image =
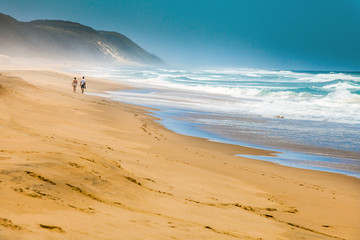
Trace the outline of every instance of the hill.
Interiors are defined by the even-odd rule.
[[[74,22],[57,20],[37,20],[29,22],[20,22],[10,16],[0,13],[0,54],[7,55],[13,57],[40,57],[50,59],[70,60],[105,61],[116,63],[121,63],[130,62],[144,64],[161,64],[163,61],[155,55],[147,52],[127,37],[117,32],[97,31],[90,27],[79,24]]]

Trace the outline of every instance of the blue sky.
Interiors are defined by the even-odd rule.
[[[276,69],[360,70],[360,0],[175,0],[106,0],[102,1],[88,0],[0,0],[0,12],[10,15],[21,21],[28,21],[38,19],[59,19],[72,21],[93,27],[94,29],[116,31],[126,35],[147,50],[158,55],[171,64],[175,65],[196,67],[203,66],[246,67]]]

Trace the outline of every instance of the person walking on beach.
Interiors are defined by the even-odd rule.
[[[73,88],[73,92],[76,93],[77,84],[78,84],[76,77],[74,77],[74,79],[72,83]]]
[[[82,77],[82,79],[80,83],[81,88],[81,92],[84,93],[84,91],[86,88],[86,82],[85,77]]]

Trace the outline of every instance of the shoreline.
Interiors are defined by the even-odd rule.
[[[154,106],[143,104],[137,104],[127,101],[121,101],[120,99],[112,98],[111,94],[105,93],[101,93],[93,95],[97,96],[101,96],[111,100],[121,102],[127,104],[133,104],[138,106],[152,109],[150,115],[154,116],[161,125],[172,132],[186,136],[202,138],[207,141],[211,141],[263,150],[277,153],[273,157],[263,156],[243,156],[257,160],[275,163],[284,166],[302,169],[327,172],[340,174],[353,177],[360,178],[360,172],[351,169],[348,165],[351,161],[352,166],[356,169],[356,161],[360,160],[356,157],[358,153],[339,149],[314,146],[311,147],[299,144],[294,144],[272,143],[268,140],[258,143],[249,141],[250,134],[247,135],[247,139],[238,140],[230,139],[207,130],[213,126],[196,126],[200,124],[182,119],[180,119],[179,114],[181,115],[188,110]],[[136,88],[136,92],[147,92],[151,90],[144,88]],[[242,154],[235,154],[235,156],[242,156]],[[308,163],[307,159],[312,159]],[[304,159],[299,159],[300,156]],[[195,114],[201,114],[196,112]]]
[[[154,116],[161,119],[159,122],[168,129],[176,133],[188,136],[204,138],[204,140],[222,143],[248,147],[267,151],[274,152],[274,156],[245,156],[257,160],[271,162],[286,166],[303,169],[328,172],[337,173],[353,177],[360,178],[360,172],[353,171],[348,165],[351,161],[353,167],[357,167],[356,163],[360,159],[355,157],[357,153],[353,152],[331,148],[314,147],[310,149],[305,146],[298,144],[293,144],[292,146],[276,143],[272,145],[269,141],[262,142],[262,144],[249,141],[250,134],[247,135],[247,139],[243,139],[241,141],[228,138],[203,129],[209,129],[211,126],[200,127],[195,123],[188,121],[185,123],[175,117],[171,118],[168,112],[170,109],[171,113],[173,109],[163,108],[152,111]],[[342,166],[337,168],[331,168],[331,163],[344,164],[342,163],[348,162]],[[330,166],[322,165],[315,165],[318,161],[328,163]],[[303,164],[309,159],[311,159],[309,165]],[[298,162],[301,158],[305,159],[302,163]],[[296,161],[299,163],[292,163],[292,161]],[[236,154],[236,156],[241,156],[241,154]],[[281,162],[277,160],[281,158]],[[159,112],[164,111],[164,113]]]
[[[176,118],[192,123],[201,131],[211,132],[221,138],[230,139],[240,145],[250,143],[253,147],[257,145],[279,149],[317,155],[330,156],[338,159],[359,159],[358,139],[359,131],[355,123],[358,117],[353,110],[357,108],[355,103],[346,107],[340,104],[342,98],[335,100],[333,94],[342,96],[338,88],[340,83],[335,85],[330,80],[335,77],[339,78],[343,75],[336,76],[329,72],[326,76],[318,76],[317,72],[300,74],[295,72],[289,72],[275,75],[281,79],[287,79],[282,87],[284,92],[273,89],[259,79],[260,75],[266,79],[267,75],[261,71],[250,72],[243,69],[234,69],[237,73],[229,71],[214,71],[209,75],[205,69],[196,71],[181,69],[141,69],[137,71],[133,69],[100,68],[89,71],[96,76],[106,77],[136,87],[129,91],[107,92],[116,100],[126,103],[163,109],[172,117],[178,112]],[[268,98],[281,93],[288,97],[284,101],[275,99],[271,110],[265,110],[255,100],[268,106]],[[339,81],[347,86],[345,91],[351,101],[358,101],[354,89],[347,85],[346,77],[356,79],[356,76],[345,76]],[[300,103],[304,101],[304,106],[312,106],[308,111],[298,105],[288,111],[278,112],[286,105],[291,105],[297,97]],[[309,86],[308,80],[324,77],[324,81],[317,81],[313,84],[319,96],[312,92],[307,88],[299,88],[299,84]],[[329,104],[339,105],[340,112],[329,112]],[[359,163],[354,161],[353,171],[359,171]],[[324,105],[324,109],[319,109],[319,115],[313,113],[314,109]],[[216,83],[226,87],[218,90],[212,85]],[[257,106],[251,111],[242,105],[246,106],[253,104]],[[225,109],[216,109],[216,105],[221,106],[223,103]],[[260,112],[266,115],[255,115],[250,112]],[[238,88],[233,86],[233,82],[243,86]],[[345,108],[352,113],[348,117]],[[256,89],[258,92],[260,88],[260,93],[252,95]],[[273,80],[274,84],[278,86],[277,80]],[[197,80],[204,79],[204,83]],[[253,86],[249,82],[254,81]],[[265,96],[260,95],[264,91]],[[345,118],[339,118],[340,114]],[[345,165],[343,169],[349,169]],[[237,93],[236,97],[231,95]],[[229,78],[229,81],[222,80]]]
[[[1,71],[0,129],[4,134],[0,146],[2,167],[1,171],[0,194],[5,197],[1,200],[0,219],[0,236],[6,239],[67,239],[71,238],[84,239],[92,238],[103,239],[115,238],[119,236],[129,239],[167,239],[174,237],[181,239],[257,239],[296,239],[306,235],[308,239],[353,239],[360,234],[358,227],[359,219],[360,179],[332,173],[319,172],[282,166],[272,163],[238,157],[233,154],[270,155],[268,151],[207,141],[200,138],[179,135],[164,128],[154,116],[149,116],[147,108],[109,101],[103,98],[87,95],[72,94],[70,83],[73,75],[47,71]],[[88,77],[88,89],[100,92],[107,89],[115,89],[122,86],[109,81]],[[8,77],[8,75],[17,76],[21,78]]]

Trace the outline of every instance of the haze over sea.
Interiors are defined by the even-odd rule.
[[[182,134],[207,138],[211,140],[278,151],[277,158],[271,157],[249,157],[295,167],[334,172],[360,177],[360,72],[290,71],[249,69],[205,69],[191,70],[160,68],[96,68],[78,70],[92,76],[108,78],[127,84],[136,88],[131,90],[106,92],[105,96],[117,101],[155,108],[153,114],[161,119],[160,121],[165,127]]]

